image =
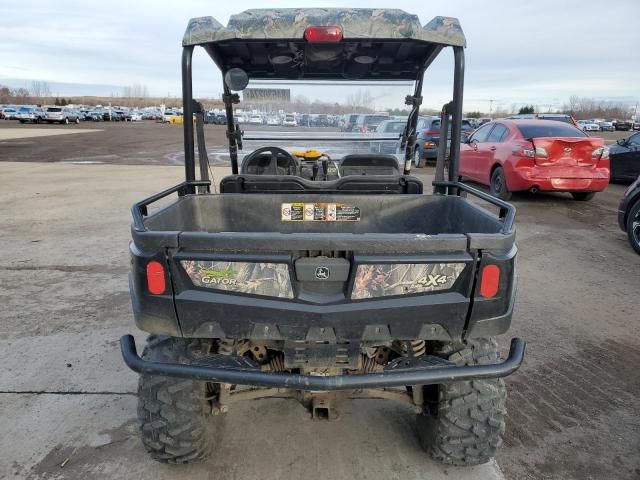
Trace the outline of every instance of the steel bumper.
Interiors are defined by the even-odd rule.
[[[465,366],[428,366],[391,370],[380,373],[328,376],[303,375],[291,373],[272,373],[250,368],[218,367],[190,364],[163,363],[144,360],[138,356],[133,335],[124,335],[120,340],[122,354],[125,362],[133,371],[143,374],[195,379],[203,381],[269,387],[319,391],[330,391],[369,388],[392,387],[411,385],[426,385],[468,380],[498,378],[507,376],[517,370],[523,362],[525,348],[525,341],[519,338],[512,339],[508,358],[501,363]]]

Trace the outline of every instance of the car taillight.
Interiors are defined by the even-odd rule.
[[[489,265],[485,265],[481,271],[480,290],[480,295],[486,298],[491,298],[495,296],[498,292],[500,275],[500,270],[498,266],[493,264]]]
[[[543,147],[538,146],[536,147],[535,148],[535,158],[545,159],[548,158],[548,154],[547,150]]]
[[[147,265],[146,269],[147,279],[147,283],[148,291],[152,294],[156,295],[160,295],[164,293],[166,289],[165,277],[165,273],[163,265],[157,261],[150,261]]]
[[[424,148],[432,148],[436,146],[434,142],[424,142]]]
[[[340,42],[343,37],[343,32],[341,27],[337,26],[308,26],[304,32],[304,37],[308,42],[317,43],[329,43]]]
[[[591,157],[595,161],[599,160],[608,159],[609,157],[609,148],[605,146],[601,146],[593,150]]]
[[[521,147],[513,150],[514,155],[526,158],[535,158],[535,154],[536,154],[535,150],[532,148],[525,147]]]
[[[440,133],[440,131],[438,130],[426,130],[425,133],[427,135],[439,135]]]

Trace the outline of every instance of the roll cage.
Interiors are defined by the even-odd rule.
[[[194,47],[199,46],[205,50],[221,71],[223,79],[223,102],[225,106],[228,142],[232,173],[238,174],[238,149],[242,147],[243,133],[234,120],[233,106],[240,101],[239,95],[232,92],[224,80],[224,74],[232,68],[243,68],[253,80],[332,80],[337,82],[347,80],[415,80],[414,94],[406,96],[405,103],[412,108],[400,139],[404,157],[404,175],[410,173],[425,72],[445,47],[454,49],[454,71],[453,100],[442,108],[444,146],[447,133],[446,123],[451,119],[451,139],[460,138],[461,130],[465,59],[464,54],[465,38],[456,19],[437,17],[422,28],[417,17],[399,10],[341,9],[283,9],[278,10],[248,10],[231,18],[226,28],[210,16],[190,20],[183,42],[182,61],[182,85],[184,118],[192,118],[199,106],[193,101],[192,80],[192,63]],[[441,193],[457,194],[460,143],[454,140],[450,147],[448,183],[444,181],[444,147],[439,155],[435,181],[443,183],[434,190]],[[184,121],[185,193],[196,193],[194,122]],[[341,29],[341,40],[317,43],[305,39],[305,27],[334,25]],[[369,63],[358,63],[357,57],[369,56],[375,60]]]

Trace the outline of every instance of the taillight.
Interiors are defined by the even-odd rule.
[[[165,277],[165,273],[164,266],[160,262],[156,261],[150,261],[147,265],[146,269],[147,279],[147,283],[148,291],[152,294],[156,295],[160,295],[164,293],[166,289]]]
[[[609,148],[605,146],[601,146],[593,150],[591,157],[594,161],[606,159],[610,158],[609,157]]]
[[[538,146],[536,147],[535,148],[535,158],[546,159],[548,158],[548,154],[547,150],[543,147]]]
[[[423,148],[434,148],[436,146],[434,142],[424,142],[423,146],[425,147]]]
[[[526,158],[535,158],[536,151],[532,148],[522,147],[521,148],[517,148],[512,151],[514,155]]]
[[[480,288],[480,295],[486,298],[491,298],[495,296],[498,292],[500,275],[500,270],[498,266],[493,264],[489,265],[485,265],[481,271]]]
[[[440,133],[440,131],[438,130],[428,130],[424,132],[426,133],[424,134],[429,135],[439,135]]]
[[[337,26],[308,26],[304,32],[304,37],[308,42],[317,43],[327,43],[340,42],[343,37],[343,32],[341,27]]]

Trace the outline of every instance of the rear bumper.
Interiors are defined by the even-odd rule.
[[[541,191],[573,192],[578,191],[599,192],[605,190],[609,183],[610,173],[609,168],[569,167],[541,167],[537,167],[512,169],[508,174],[508,188],[512,191],[528,190],[534,187]]]
[[[464,366],[425,366],[387,370],[381,373],[327,376],[302,375],[291,373],[276,373],[264,372],[256,368],[238,368],[209,366],[192,364],[163,363],[144,360],[138,356],[134,339],[131,335],[125,335],[120,340],[122,355],[127,366],[137,373],[194,379],[204,381],[301,390],[330,391],[366,388],[395,387],[410,385],[427,385],[469,380],[487,379],[505,377],[516,371],[522,363],[525,350],[525,341],[519,338],[512,339],[508,358],[502,363]]]

